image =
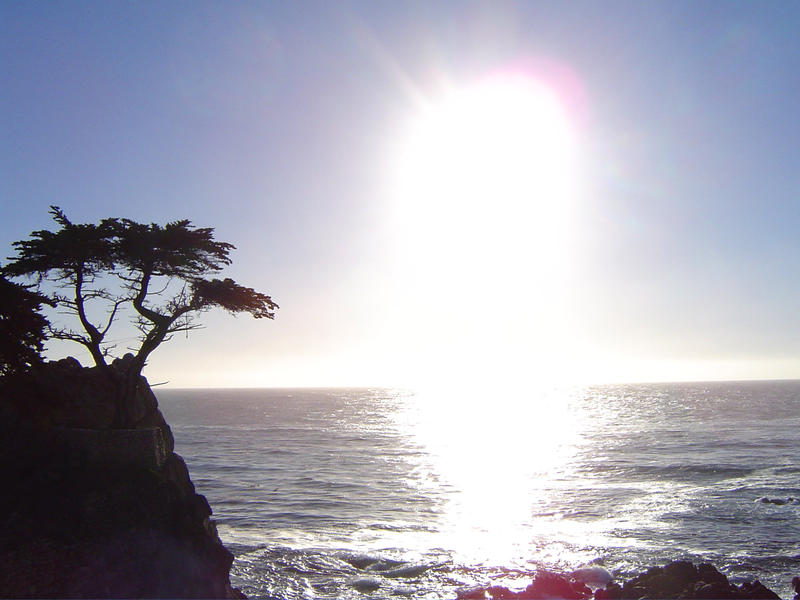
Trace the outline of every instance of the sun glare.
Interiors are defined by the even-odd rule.
[[[502,75],[448,91],[421,108],[401,134],[402,141],[394,161],[392,178],[394,235],[396,239],[398,286],[407,299],[408,330],[425,342],[426,351],[418,354],[432,370],[421,378],[430,379],[466,371],[476,377],[479,372],[489,380],[530,371],[532,364],[552,363],[563,335],[564,285],[568,264],[569,205],[574,175],[574,140],[570,120],[555,91],[535,80],[521,75]],[[553,373],[553,363],[544,370]]]

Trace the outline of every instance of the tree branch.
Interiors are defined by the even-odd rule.
[[[86,315],[83,294],[82,296],[83,271],[79,268],[76,273],[75,282],[75,304],[80,321],[89,336],[90,343],[82,342],[89,350],[95,362],[98,367],[108,367],[100,347],[103,337],[99,331],[88,319]]]
[[[133,306],[139,314],[157,326],[164,325],[169,318],[144,306],[144,301],[148,294],[149,285],[152,275],[152,271],[144,271],[139,281],[139,288],[137,293],[132,302]]]
[[[118,310],[121,305],[130,300],[126,297],[119,300],[115,301],[106,325],[101,334],[104,338],[108,332],[112,324]]]

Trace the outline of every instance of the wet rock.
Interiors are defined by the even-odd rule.
[[[613,583],[595,592],[596,600],[671,599],[720,600],[732,599],[751,600],[778,600],[777,595],[757,581],[743,583],[738,587],[729,582],[726,576],[718,571],[713,565],[706,563],[696,566],[686,561],[676,561],[663,567],[654,567],[620,585]]]
[[[365,570],[378,572],[382,573],[394,569],[400,568],[405,564],[401,561],[391,559],[379,558],[367,566]]]
[[[693,587],[691,597],[696,598],[703,598],[707,599],[718,598],[718,599],[729,598],[732,594],[730,585],[727,583],[721,583],[717,582],[713,583],[706,583],[702,582],[699,582]]]
[[[341,558],[349,564],[357,569],[362,570],[376,563],[380,559],[364,554],[356,554],[354,555],[345,555]]]
[[[794,577],[791,582],[792,587],[795,593],[794,599],[792,600],[800,600],[800,577]]]
[[[360,578],[351,581],[350,586],[359,591],[365,593],[373,592],[379,589],[381,584],[379,580],[375,578]]]
[[[493,600],[510,600],[515,599],[519,597],[517,593],[511,591],[507,588],[500,586],[490,586],[486,591],[486,595]]]
[[[591,587],[604,587],[610,583],[613,579],[612,574],[604,568],[596,565],[590,565],[580,568],[572,572],[571,576],[575,580],[585,584]]]
[[[514,592],[503,586],[494,586],[475,588],[460,591],[457,596],[459,600],[466,600],[477,599],[484,600],[488,598],[492,600],[527,600],[550,599],[575,600],[586,600],[592,597],[592,592],[586,585],[570,577],[541,570],[535,577],[532,583],[524,590],[520,592]]]
[[[431,567],[428,565],[411,565],[385,571],[381,573],[384,577],[393,578],[416,578]]]
[[[800,504],[800,499],[794,497],[782,498],[776,498],[762,497],[756,501],[765,504],[770,504],[774,505],[781,506],[788,504]]]
[[[583,600],[592,597],[592,591],[584,584],[561,575],[545,571],[537,573],[532,584],[527,587],[518,598],[531,599],[536,599],[557,598],[565,600]]]
[[[614,600],[622,598],[622,586],[615,582],[611,582],[606,587],[595,590],[594,596],[595,600]]]
[[[756,580],[751,582],[745,582],[739,586],[738,590],[739,594],[738,598],[744,598],[754,600],[780,600],[779,596],[764,586],[760,581]]]
[[[623,584],[619,598],[625,599],[640,598],[673,598],[684,597],[689,589],[693,588],[696,582],[700,581],[697,570],[691,563],[684,561],[676,561],[664,567],[654,567],[628,581]],[[606,596],[612,598],[616,596]]]
[[[478,587],[472,587],[474,588],[469,588],[458,590],[456,596],[457,600],[486,600],[488,588]]]
[[[710,563],[701,563],[697,568],[697,573],[700,581],[707,584],[730,585],[726,576],[719,571]]]
[[[676,561],[663,567],[653,567],[621,584],[611,581],[605,587],[597,588],[593,594],[594,600],[729,600],[779,600],[778,596],[758,581],[746,582],[737,587],[711,564],[705,563],[696,566],[688,561]],[[521,592],[515,592],[500,586],[472,588],[458,592],[458,600],[488,599],[497,600],[523,599],[536,600],[542,599],[586,600],[592,597],[592,591],[575,575],[580,569],[569,576],[565,576],[543,571],[537,574],[531,585]],[[797,593],[795,600],[800,600],[800,578],[794,578],[793,584]],[[611,574],[602,569],[604,578]],[[599,576],[601,572],[591,573]]]

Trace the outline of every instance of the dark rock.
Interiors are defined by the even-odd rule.
[[[685,561],[676,561],[663,567],[653,567],[626,582],[622,586],[612,583],[603,590],[596,590],[595,600],[630,600],[646,598],[651,600],[668,599],[719,600],[734,599],[746,600],[767,599],[778,599],[777,595],[757,581],[745,583],[738,587],[730,583],[727,577],[710,564],[704,563],[696,567],[692,563]]]
[[[136,414],[141,416],[131,425],[138,428],[156,427],[161,430],[167,454],[168,453],[174,452],[174,438],[171,430],[164,418],[158,407],[157,400],[145,378],[141,377],[137,391],[136,398],[140,398],[140,407]]]
[[[730,585],[730,584],[726,576],[720,572],[710,563],[701,563],[697,568],[697,573],[700,580],[701,581],[708,584],[713,584]]]
[[[594,592],[594,600],[680,600],[777,600],[778,596],[758,581],[747,582],[737,587],[729,582],[726,576],[708,562],[696,566],[686,561],[676,561],[663,567],[653,567],[622,584],[612,582]],[[537,574],[533,582],[523,592],[514,592],[500,586],[464,590],[458,593],[458,598],[463,600],[482,599],[502,600],[513,599],[545,599],[586,600],[592,597],[591,590],[575,578],[543,571]],[[800,600],[800,578],[795,578],[792,583],[798,593],[796,600]]]
[[[701,581],[698,570],[692,563],[685,561],[676,561],[663,567],[654,567],[624,583],[622,588],[621,599],[632,599],[645,597],[650,598],[681,598],[690,597],[695,585]]]
[[[700,581],[694,585],[690,594],[692,598],[705,599],[720,599],[729,598],[731,593],[728,585],[716,583],[707,583]]]
[[[608,570],[601,566],[597,565],[588,565],[575,570],[571,573],[571,577],[575,580],[595,588],[606,586],[613,580],[613,576]]]
[[[491,586],[485,591],[492,600],[511,600],[515,599],[519,597],[516,593],[509,590],[509,589],[502,586]]]
[[[120,372],[127,371],[129,367],[134,363],[135,357],[133,353],[128,352],[124,356],[116,358],[112,361],[111,366]]]
[[[487,590],[481,587],[472,588],[464,589],[457,591],[457,600],[486,600],[487,596]]]
[[[719,600],[733,598],[737,597],[735,591],[730,584],[717,582],[713,583],[705,583],[702,580],[693,587],[692,592],[689,597],[699,599]]]
[[[220,542],[207,499],[196,492],[183,459],[172,451],[172,434],[145,379],[141,377],[137,391],[124,412],[130,419],[121,430],[115,401],[116,385],[114,377],[97,369],[83,369],[73,358],[47,364],[35,373],[4,384],[0,397],[0,520],[0,591],[1,597],[214,598],[244,598],[240,591],[231,587],[228,573],[234,557]]]
[[[195,488],[190,478],[188,470],[184,460],[180,455],[173,453],[166,460],[163,467],[163,472],[165,479],[175,485],[183,497],[192,496],[195,492]]]
[[[761,502],[767,504],[779,505],[783,505],[787,503],[787,501],[783,499],[777,498],[772,498],[764,497],[760,499]]]
[[[365,593],[370,593],[375,591],[379,589],[381,584],[379,580],[375,578],[359,578],[351,581],[350,586],[360,592]]]
[[[604,588],[599,588],[595,591],[594,596],[595,600],[618,600],[622,598],[622,586],[615,582],[611,582]]]
[[[67,371],[78,372],[83,368],[79,361],[75,358],[70,356],[59,360],[55,361],[58,368]]]
[[[794,577],[791,582],[792,587],[795,593],[794,600],[800,600],[800,577]]]
[[[193,511],[197,518],[201,520],[213,514],[211,506],[205,496],[196,493],[192,499]]]
[[[763,497],[757,500],[757,501],[765,504],[769,504],[781,506],[788,504],[796,504],[800,503],[800,499],[794,497],[780,498],[775,498]]]
[[[761,581],[756,580],[751,582],[745,582],[739,586],[738,590],[740,593],[739,598],[754,600],[780,600],[779,596],[759,582]]]
[[[545,571],[540,571],[535,577],[533,582],[517,597],[528,599],[553,598],[559,598],[565,600],[583,600],[592,597],[592,591],[584,584],[564,576]]]
[[[386,570],[381,572],[381,575],[388,578],[413,578],[417,577],[429,569],[430,569],[430,565],[407,565],[399,568]]]
[[[378,562],[378,559],[372,556],[365,554],[359,554],[355,555],[346,555],[342,557],[345,561],[357,569],[362,570]]]
[[[572,578],[541,570],[535,577],[533,582],[524,590],[520,592],[514,592],[503,586],[492,586],[484,588],[472,588],[468,590],[463,590],[458,593],[458,598],[465,600],[476,599],[509,600],[513,599],[524,600],[559,598],[565,600],[586,600],[592,597],[592,591],[582,583]]]
[[[96,368],[87,369],[75,367],[76,359],[63,359],[54,363],[47,363],[38,368],[34,373],[26,391],[27,401],[48,407],[47,423],[52,425],[71,428],[108,429],[114,425],[116,413],[115,399],[117,392],[117,383],[110,377],[105,376]]]

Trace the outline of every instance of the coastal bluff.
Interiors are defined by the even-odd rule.
[[[244,598],[230,583],[229,572],[234,557],[220,542],[207,499],[196,492],[183,459],[175,453],[172,433],[145,378],[140,376],[135,393],[119,401],[126,358],[114,362],[108,372],[83,367],[73,358],[45,364],[31,373],[3,383],[0,393],[0,542],[0,597],[26,598]]]

